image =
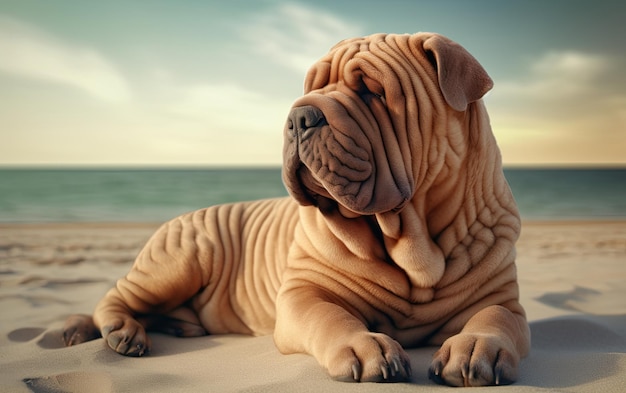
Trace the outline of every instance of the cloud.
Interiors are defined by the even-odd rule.
[[[179,87],[171,87],[175,100],[166,104],[170,113],[190,119],[195,119],[215,128],[226,130],[239,130],[243,132],[261,132],[268,131],[274,133],[281,131],[289,109],[292,102],[285,101],[244,88],[236,84],[198,84],[193,86]]]
[[[345,38],[362,35],[362,27],[353,23],[343,20],[332,14],[324,11],[293,3],[286,3],[268,12],[255,16],[251,21],[241,32],[244,38],[253,46],[254,50],[303,75],[310,66],[339,41]]]
[[[537,60],[531,67],[534,72],[546,75],[558,76],[560,75],[581,77],[586,79],[586,77],[593,76],[605,70],[609,64],[608,59],[602,56],[573,51],[549,51]]]
[[[147,122],[131,132],[136,136],[140,134],[145,142],[144,152],[159,152],[158,160],[165,162],[189,163],[252,164],[264,163],[274,165],[281,162],[282,133],[287,115],[292,102],[267,92],[258,92],[236,82],[203,82],[192,84],[183,84],[175,77],[162,78],[154,77],[153,95],[140,103],[133,113],[143,119],[150,118]]]
[[[508,96],[515,96],[519,98],[529,98],[542,101],[568,99],[577,99],[577,96],[585,96],[598,90],[598,82],[611,65],[609,59],[602,56],[573,51],[549,51],[529,65],[528,75],[515,81],[508,81],[498,84],[497,91],[501,94]]]
[[[502,147],[505,160],[522,162],[526,156],[543,163],[611,163],[624,162],[624,155],[617,146],[626,146],[626,114],[623,108],[626,102],[626,95],[620,90],[621,72],[615,58],[576,51],[548,51],[528,65],[527,71],[514,80],[499,82],[487,100],[495,132]]]
[[[159,81],[160,75],[155,75],[153,90],[132,104],[132,110],[116,105],[101,107],[88,106],[78,111],[64,110],[64,101],[53,103],[36,116],[32,116],[21,100],[9,101],[5,116],[1,115],[6,108],[0,105],[0,115],[6,130],[12,130],[3,138],[7,143],[0,143],[0,164],[13,163],[114,164],[137,165],[216,165],[277,165],[281,163],[282,132],[291,103],[235,84],[213,84],[209,83],[183,84],[178,79],[167,77]]]
[[[81,47],[62,42],[51,35],[29,24],[7,17],[0,15],[0,71],[22,77],[36,79],[65,85],[79,89],[96,98],[107,101],[118,102],[129,100],[131,94],[130,90],[124,78],[112,63],[95,50],[87,47]]]

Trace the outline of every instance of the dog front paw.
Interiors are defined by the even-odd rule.
[[[142,356],[150,351],[150,340],[143,326],[137,320],[130,318],[111,321],[107,322],[102,329],[102,334],[110,348],[123,355],[130,356]]]
[[[438,383],[453,386],[472,386],[505,385],[515,382],[518,376],[518,366],[520,358],[509,339],[493,334],[470,334],[462,333],[448,338],[439,350],[434,354],[429,373],[430,379]]]
[[[68,317],[62,330],[63,339],[65,346],[72,346],[95,339],[100,337],[100,333],[95,325],[91,316],[82,314],[75,314]]]
[[[329,373],[333,379],[346,382],[396,382],[409,380],[411,373],[410,359],[399,343],[384,334],[374,333],[363,333],[355,336],[345,345],[335,349],[331,355],[327,367]]]

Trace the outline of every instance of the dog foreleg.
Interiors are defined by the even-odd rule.
[[[318,288],[292,285],[291,289],[280,292],[277,302],[277,321],[274,336],[277,347],[283,353],[305,352],[314,356],[322,366],[326,368],[333,379],[350,382],[369,381],[401,381],[409,379],[411,374],[410,360],[398,342],[384,334],[370,332],[364,322],[341,306],[333,296]]]

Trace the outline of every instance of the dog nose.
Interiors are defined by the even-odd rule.
[[[304,106],[292,108],[291,112],[289,113],[287,126],[294,137],[298,135],[300,141],[304,140],[310,136],[316,129],[324,125],[328,124],[322,111],[316,107],[308,105],[309,106]]]

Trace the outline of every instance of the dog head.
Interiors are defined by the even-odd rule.
[[[480,99],[492,86],[491,80],[479,63],[461,46],[442,36],[428,33],[420,33],[412,35],[389,35],[381,34],[341,41],[310,69],[305,81],[305,94],[295,102],[289,114],[284,131],[283,180],[290,194],[302,205],[315,205],[322,209],[340,209],[344,215],[355,216],[401,211],[430,173],[429,164],[443,165],[439,156],[443,147],[438,145],[450,130],[445,119],[461,115],[471,103]]]

